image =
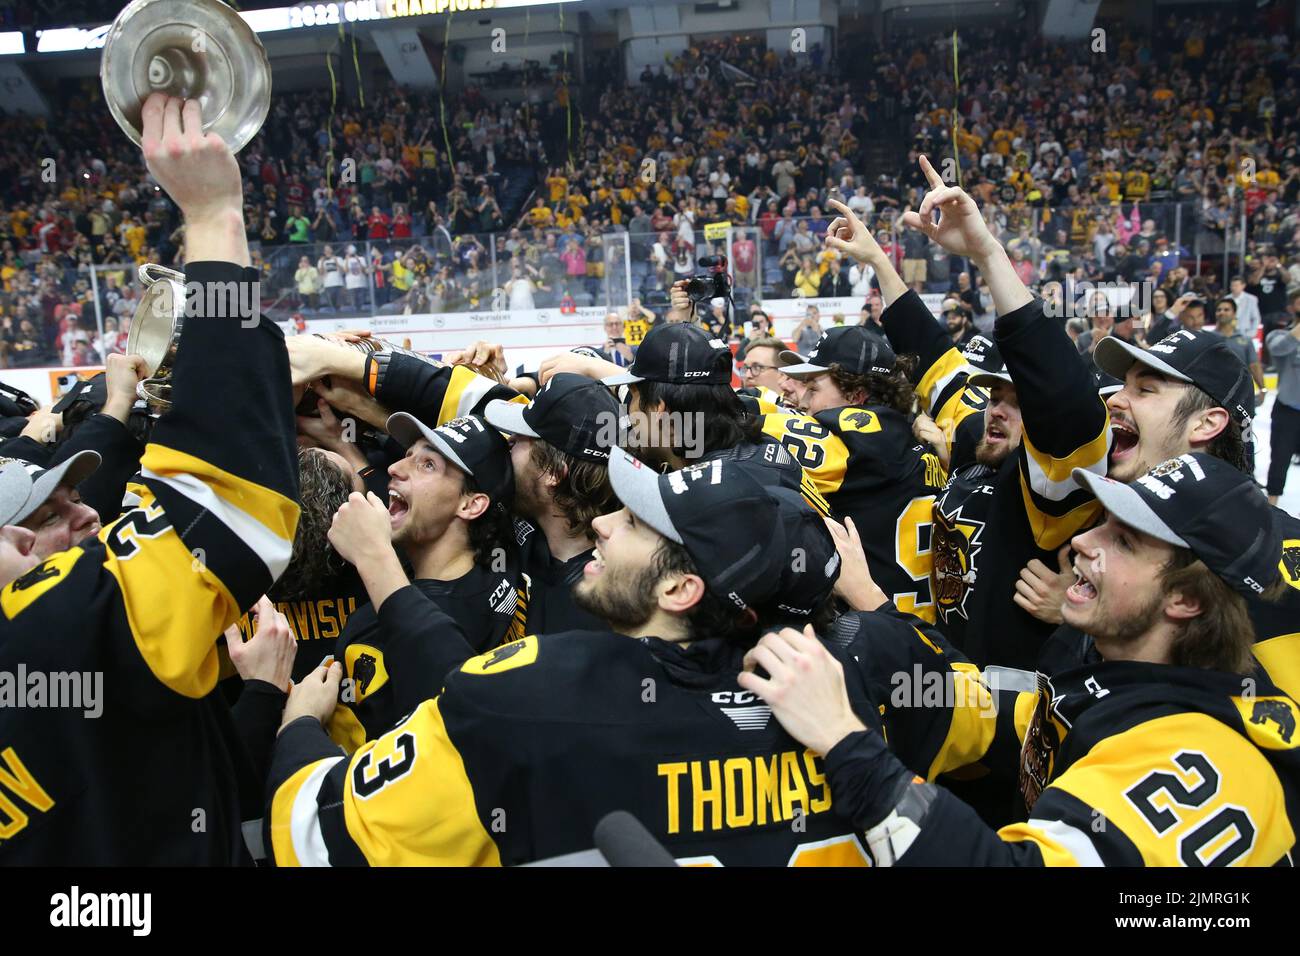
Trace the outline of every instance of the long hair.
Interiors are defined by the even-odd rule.
[[[682,384],[642,381],[630,385],[636,392],[643,410],[662,402],[666,412],[684,415],[698,415],[703,427],[702,447],[696,450],[701,456],[732,448],[744,441],[758,441],[762,432],[762,421],[749,412],[729,384]],[[687,458],[687,450],[684,446],[668,449],[680,458]]]
[[[1159,575],[1162,593],[1177,591],[1200,604],[1201,614],[1182,623],[1170,647],[1170,663],[1179,666],[1209,669],[1232,673],[1247,674],[1252,672],[1254,661],[1252,653],[1255,632],[1249,616],[1245,600],[1188,549],[1177,548]]]
[[[334,549],[327,537],[335,514],[352,493],[352,478],[333,462],[313,449],[300,449],[298,453],[301,511],[292,548],[291,559],[285,571],[269,590],[268,595],[273,601],[290,601],[306,599],[328,593],[330,588],[346,571],[348,564]]]
[[[513,555],[517,547],[513,531],[513,520],[505,504],[501,502],[492,502],[484,513],[474,520],[468,522],[467,529],[469,544],[474,553],[474,563],[487,570],[501,571],[506,569],[502,562],[509,556]],[[462,494],[482,494],[482,490],[472,476],[465,474],[462,480]]]
[[[916,360],[911,354],[897,357],[895,368],[889,374],[871,373],[861,374],[848,372],[837,363],[830,365],[830,374],[833,382],[843,395],[848,396],[860,389],[865,396],[861,405],[883,405],[894,409],[904,415],[912,413],[915,401],[914,389],[908,377],[916,365]]]
[[[570,533],[582,532],[589,540],[594,538],[592,523],[595,518],[618,509],[618,501],[609,480],[607,465],[578,458],[569,454],[545,441],[533,441],[530,448],[530,461],[539,474],[556,479],[556,483],[550,493],[555,505],[564,516]]]

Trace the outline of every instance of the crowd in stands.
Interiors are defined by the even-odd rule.
[[[1175,300],[1187,290],[1212,300],[1229,274],[1258,279],[1271,248],[1290,290],[1300,287],[1299,55],[1284,25],[1254,11],[1171,17],[1148,41],[1107,23],[1103,40],[1066,46],[1028,37],[1013,46],[999,27],[960,32],[960,86],[953,85],[951,34],[901,38],[833,60],[820,49],[784,55],[738,39],[706,42],[624,84],[615,60],[588,74],[602,78],[571,91],[567,73],[528,74],[537,85],[521,103],[490,100],[475,86],[447,104],[445,129],[437,96],[367,88],[364,107],[324,91],[278,96],[261,134],[242,154],[247,229],[263,274],[263,299],[275,317],[604,305],[606,258],[621,263],[626,232],[633,296],[663,310],[671,282],[696,272],[698,256],[719,251],[703,239],[704,224],[725,220],[737,225],[729,251],[741,308],[766,298],[866,297],[877,285],[873,271],[821,247],[830,196],[840,196],[867,221],[911,288],[966,299],[975,324],[992,315],[981,276],[897,222],[924,192],[915,157],[923,152],[978,199],[992,230],[1010,249],[1023,280],[1151,281]],[[7,365],[98,364],[124,344],[136,283],[129,267],[89,276],[91,264],[177,263],[181,234],[178,218],[102,108],[93,84],[68,101],[57,123],[6,117],[0,230],[0,361]]]

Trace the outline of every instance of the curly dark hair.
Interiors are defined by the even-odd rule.
[[[570,533],[582,532],[588,539],[595,539],[591,523],[596,517],[616,511],[620,505],[609,481],[607,465],[578,458],[569,454],[545,441],[533,441],[531,445],[529,455],[532,464],[539,474],[555,478],[557,483],[550,494],[555,505],[564,516]]]
[[[849,372],[836,363],[829,366],[831,379],[842,394],[847,397],[860,389],[864,396],[863,400],[852,404],[888,406],[906,416],[912,412],[915,402],[914,389],[909,377],[916,367],[916,358],[911,355],[898,356],[894,370],[888,374],[872,373],[861,374]]]
[[[353,491],[352,476],[315,449],[300,449],[298,453],[301,511],[288,567],[267,593],[272,601],[290,601],[301,600],[327,593],[332,585],[345,573],[349,565],[333,548],[327,537],[334,515]]]
[[[513,526],[513,519],[504,502],[493,502],[486,511],[475,520],[469,522],[467,529],[470,546],[474,553],[474,562],[483,568],[494,571],[506,570],[500,563],[503,558],[512,565],[517,549]],[[465,474],[462,481],[462,494],[474,494],[483,492],[472,476]]]

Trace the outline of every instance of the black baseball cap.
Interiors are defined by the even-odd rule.
[[[799,492],[781,486],[768,486],[768,492],[777,502],[790,557],[782,570],[776,598],[776,610],[800,618],[806,618],[831,594],[841,569],[841,560],[833,539],[822,516],[807,503]]]
[[[727,597],[742,611],[767,602],[777,594],[789,555],[777,500],[735,461],[717,458],[662,475],[616,446],[610,450],[609,476],[616,495],[639,520],[685,548],[710,590]]]
[[[646,380],[674,384],[731,384],[733,354],[726,344],[703,329],[688,323],[671,323],[652,328],[641,341],[632,364],[626,371],[603,380],[604,385],[612,387]]]
[[[1283,540],[1266,499],[1250,477],[1224,461],[1202,453],[1189,453],[1163,462],[1128,485],[1081,468],[1073,469],[1073,477],[1092,491],[1106,510],[1126,525],[1176,547],[1188,549],[1235,590],[1248,597],[1260,594],[1279,578]]]
[[[409,413],[399,412],[390,416],[385,425],[389,434],[405,448],[409,448],[421,440],[425,440],[454,467],[471,477],[493,504],[511,505],[514,494],[514,478],[509,446],[502,434],[476,414],[451,420],[436,428],[430,428]]]
[[[102,460],[98,451],[84,450],[74,454],[64,461],[49,468],[20,459],[0,457],[0,511],[0,525],[17,525],[29,517],[61,486],[74,487],[97,470]]]
[[[963,352],[963,359],[975,370],[968,378],[968,384],[987,387],[997,384],[1014,384],[996,344],[992,339],[982,335],[976,335],[967,344]]]
[[[507,433],[543,440],[575,458],[606,464],[609,457],[609,448],[617,442],[619,421],[622,414],[620,403],[602,383],[574,373],[556,373],[540,389],[533,401],[527,404],[498,400],[490,401],[484,409],[484,417],[496,428]]]
[[[791,378],[826,373],[832,364],[839,364],[844,371],[856,374],[888,374],[893,371],[896,361],[895,353],[882,335],[860,325],[850,326],[835,326],[824,333],[802,363],[785,366],[780,370]],[[788,350],[782,352],[782,359],[799,358],[798,353]]]
[[[1134,362],[1138,362],[1172,379],[1196,385],[1224,407],[1241,426],[1244,440],[1251,441],[1251,424],[1254,414],[1254,388],[1250,369],[1231,351],[1224,337],[1209,331],[1181,329],[1170,334],[1146,350],[1113,336],[1105,336],[1094,349],[1094,363],[1104,372],[1122,381]]]

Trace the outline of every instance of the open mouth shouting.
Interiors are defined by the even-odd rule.
[[[1112,465],[1126,461],[1134,457],[1139,440],[1139,429],[1129,420],[1116,417],[1112,414],[1112,435],[1113,439],[1110,457],[1110,461]]]
[[[1096,586],[1076,564],[1073,568],[1076,580],[1066,591],[1066,598],[1072,605],[1079,606],[1085,605],[1097,599],[1098,593]]]
[[[606,566],[604,558],[599,548],[597,547],[593,549],[592,559],[588,561],[583,570],[584,576],[591,577],[599,576],[604,570]]]
[[[1005,429],[994,421],[990,419],[986,424],[984,436],[984,439],[987,444],[995,446],[1008,441],[1009,437]]]
[[[390,524],[393,529],[398,528],[404,521],[410,510],[409,502],[398,492],[390,488],[388,508],[390,516]]]

